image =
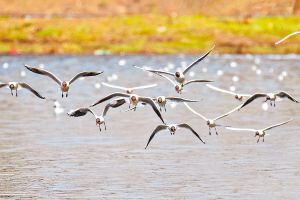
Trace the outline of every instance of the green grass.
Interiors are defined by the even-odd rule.
[[[20,53],[47,54],[51,53],[56,54],[91,54],[97,49],[109,50],[110,53],[143,53],[170,54],[185,53],[200,54],[206,52],[216,43],[215,53],[238,53],[271,54],[300,53],[300,38],[294,36],[275,46],[274,43],[291,33],[300,30],[299,17],[273,17],[251,18],[246,19],[211,17],[205,17],[197,15],[189,16],[178,16],[174,18],[167,16],[149,14],[133,16],[96,18],[88,19],[65,19],[61,18],[45,19],[14,19],[7,17],[1,18],[0,23],[0,53],[7,53],[12,46],[17,47]]]

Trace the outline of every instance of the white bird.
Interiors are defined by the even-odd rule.
[[[254,94],[243,103],[239,109],[239,110],[243,107],[250,103],[254,100],[261,97],[266,97],[266,100],[264,102],[268,101],[269,100],[270,100],[270,104],[272,107],[272,101],[274,101],[274,108],[275,106],[275,100],[278,98],[276,97],[281,98],[287,98],[294,102],[299,103],[299,102],[287,93],[283,91],[276,93],[258,93]]]
[[[206,86],[214,90],[219,91],[225,93],[231,94],[234,95],[237,100],[242,101],[243,97],[250,97],[253,95],[247,94],[243,94],[235,93],[230,91],[224,90],[209,84],[205,84],[208,85]]]
[[[292,33],[287,36],[281,40],[275,43],[275,45],[276,45],[283,41],[289,37],[297,34],[300,34],[300,32],[296,32]]]
[[[65,110],[57,100],[52,100],[54,101],[53,105],[55,114],[58,115],[64,112],[64,110]]]
[[[13,96],[13,92],[12,91],[15,90],[16,92],[16,97],[17,95],[17,90],[20,89],[19,87],[27,89],[37,96],[38,97],[42,99],[44,99],[46,98],[42,96],[32,88],[29,84],[25,83],[11,82],[7,83],[0,83],[0,88],[7,86],[8,86],[11,91],[11,93]]]
[[[77,74],[69,81],[62,81],[59,79],[53,74],[52,73],[45,70],[29,66],[24,64],[25,67],[29,70],[35,73],[47,76],[51,78],[53,80],[60,85],[62,93],[62,98],[63,96],[63,92],[67,92],[66,97],[68,97],[68,91],[71,83],[72,83],[77,79],[81,77],[90,76],[95,76],[100,74],[104,72],[102,71],[89,71],[81,72]]]
[[[70,117],[78,117],[86,115],[88,111],[89,112],[91,113],[95,116],[96,120],[96,125],[99,125],[99,129],[101,132],[101,129],[100,125],[103,124],[104,124],[106,131],[105,118],[106,114],[110,107],[115,108],[120,106],[124,104],[125,102],[125,100],[121,98],[122,99],[117,99],[110,102],[105,106],[103,111],[101,115],[99,116],[97,115],[89,108],[84,107],[73,110],[67,113]]]
[[[209,128],[209,135],[211,135],[211,128],[213,128],[214,126],[216,133],[217,136],[218,134],[216,128],[216,126],[219,126],[215,124],[215,120],[216,121],[224,117],[225,117],[231,113],[232,113],[238,109],[239,109],[240,106],[239,106],[236,108],[218,117],[214,119],[208,119],[204,117],[204,116],[200,114],[195,111],[185,103],[184,103],[187,108],[195,114],[202,118],[206,121]]]
[[[160,112],[156,106],[153,100],[149,97],[145,97],[139,96],[135,94],[130,94],[115,92],[117,93],[113,93],[101,99],[92,105],[90,106],[92,107],[98,104],[115,97],[123,97],[124,100],[128,103],[133,106],[134,110],[136,110],[136,107],[140,106],[138,105],[144,106],[145,104],[149,104],[153,109],[158,116],[162,121],[165,124]]]
[[[140,69],[151,72],[156,73],[161,73],[173,76],[177,82],[181,84],[183,86],[184,81],[185,83],[185,76],[184,76],[190,69],[201,61],[212,51],[215,46],[216,45],[214,45],[211,50],[207,52],[207,53],[200,57],[192,63],[182,71],[178,71],[174,74],[170,72],[158,70],[150,70],[141,68],[134,65],[133,66]]]
[[[247,129],[239,128],[225,127],[226,129],[238,131],[248,131],[255,132],[255,136],[253,137],[259,136],[258,140],[256,141],[259,142],[260,137],[263,137],[263,143],[264,141],[265,131],[269,130],[275,127],[280,126],[289,122],[294,118],[291,118],[290,120],[274,125],[268,127],[264,129]]]
[[[156,74],[158,75],[165,78],[171,82],[175,87],[175,90],[176,92],[181,94],[182,89],[183,91],[183,86],[184,86],[191,83],[196,82],[212,82],[214,81],[204,80],[191,80],[187,82],[183,83],[185,84],[180,85],[180,84],[178,85],[175,83],[169,78],[161,74]]]
[[[166,112],[166,108],[170,106],[172,103],[177,102],[175,103],[190,102],[199,102],[199,100],[194,100],[186,99],[178,97],[169,97],[159,96],[157,97],[152,99],[155,103],[160,109],[160,111],[163,109],[165,109]]]
[[[145,86],[141,86],[129,88],[118,86],[111,85],[104,82],[102,82],[102,84],[108,87],[114,88],[122,90],[124,90],[129,94],[130,94],[135,90],[140,89],[144,89],[154,87],[158,85],[156,84],[154,84]]]
[[[184,128],[188,129],[193,132],[196,137],[198,137],[205,145],[205,143],[191,126],[185,123],[180,123],[182,124],[178,124],[162,125],[158,125],[155,129],[151,135],[145,148],[145,150],[157,132],[158,133],[160,131],[168,129],[170,131],[171,135],[174,135],[176,130],[180,128]]]

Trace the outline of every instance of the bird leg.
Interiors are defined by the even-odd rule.
[[[216,128],[217,127],[214,127],[216,132],[216,135],[218,135]]]
[[[62,93],[62,99],[63,97],[63,91]]]
[[[160,106],[160,111],[162,111],[161,107]]]
[[[11,95],[13,96],[12,89],[11,91]]]
[[[257,141],[258,144],[260,138],[260,136]]]
[[[165,113],[166,111],[166,107],[164,105]]]
[[[274,101],[274,108],[275,106],[275,99]]]
[[[134,108],[134,111],[136,111],[136,105]]]
[[[264,135],[263,137],[263,143],[264,141]]]
[[[101,132],[101,128],[99,123],[99,129]]]
[[[209,126],[209,135],[211,135],[211,128]]]
[[[105,130],[106,130],[106,126],[104,121]],[[99,126],[100,126],[100,125],[99,124]]]
[[[66,97],[68,97],[68,92],[67,90]]]
[[[272,102],[270,100],[270,104],[272,107]]]
[[[17,93],[17,89],[16,92],[16,98],[18,96]]]

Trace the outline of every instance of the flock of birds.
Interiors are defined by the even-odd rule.
[[[155,98],[140,96],[133,93],[134,90],[150,88],[158,85],[156,84],[129,88],[102,83],[105,86],[125,91],[126,92],[116,92],[102,98],[88,107],[82,107],[71,111],[67,113],[70,117],[78,117],[86,115],[88,112],[94,115],[96,121],[96,125],[99,126],[99,130],[101,131],[100,125],[103,124],[106,131],[105,117],[109,109],[119,107],[126,103],[129,104],[129,109],[124,111],[135,110],[140,107],[143,107],[147,105],[151,106],[153,110],[160,119],[163,124],[157,126],[152,133],[145,148],[146,149],[153,138],[159,131],[165,130],[169,130],[172,136],[180,128],[184,128],[189,130],[203,143],[205,143],[194,129],[188,123],[170,124],[166,125],[162,116],[160,113],[173,103],[183,103],[191,112],[205,120],[207,125],[209,128],[209,135],[211,135],[211,128],[214,128],[217,136],[216,121],[227,116],[236,111],[241,109],[256,99],[263,97],[265,98],[265,102],[270,101],[271,107],[273,102],[274,108],[276,99],[287,98],[295,103],[299,103],[298,101],[286,92],[282,91],[275,93],[268,93],[242,94],[236,93],[218,88],[210,84],[206,84],[208,88],[216,91],[230,94],[234,96],[236,100],[242,101],[244,97],[248,99],[246,101],[234,109],[220,116],[213,119],[209,119],[192,109],[187,103],[198,102],[200,100],[194,100],[177,97],[171,97],[159,96]],[[177,93],[181,93],[185,85],[197,82],[213,82],[210,80],[191,80],[187,81],[185,76],[188,71],[208,56],[215,46],[213,46],[207,53],[197,59],[182,71],[177,71],[173,73],[167,71],[157,70],[151,70],[134,66],[133,67],[158,75],[166,79],[172,83]],[[103,71],[86,71],[78,73],[69,81],[62,81],[52,73],[43,69],[29,66],[24,63],[24,67],[30,71],[37,74],[47,76],[59,84],[62,94],[62,98],[64,97],[64,93],[66,93],[65,97],[68,97],[68,92],[72,83],[81,77],[97,76],[103,73]],[[11,91],[11,95],[15,90],[17,95],[17,90],[21,87],[27,89],[42,100],[46,98],[42,96],[27,83],[11,82],[7,83],[0,83],[0,88],[7,86]],[[264,142],[265,131],[285,124],[291,121],[294,118],[292,118],[284,122],[276,124],[260,130],[254,129],[235,128],[226,126],[226,129],[238,131],[250,131],[255,133],[258,138],[257,143],[262,136]],[[105,106],[100,116],[98,115],[90,108],[107,101],[109,101]],[[300,32],[295,32],[275,44],[277,44],[290,36]],[[55,107],[60,110],[59,104],[56,100]],[[171,80],[167,75],[172,76],[176,81]]]

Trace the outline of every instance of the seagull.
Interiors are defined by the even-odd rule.
[[[180,128],[184,128],[188,129],[192,131],[196,137],[198,137],[205,145],[205,143],[200,137],[194,130],[191,126],[185,123],[182,123],[180,124],[161,125],[158,125],[155,129],[151,135],[145,148],[145,150],[157,132],[158,133],[160,131],[168,129],[170,131],[171,135],[174,135],[176,130]]]
[[[185,84],[179,85],[178,85],[175,83],[169,78],[161,74],[156,74],[158,75],[165,78],[171,82],[175,87],[175,90],[176,92],[181,94],[182,89],[183,91],[183,86],[184,86],[191,83],[196,82],[212,82],[214,81],[204,80],[191,80],[187,82],[183,83]]]
[[[253,95],[247,94],[242,94],[236,93],[229,91],[221,89],[209,84],[205,84],[208,85],[206,86],[214,90],[219,91],[221,92],[230,94],[234,95],[237,100],[242,101],[243,97],[250,97]]]
[[[25,83],[11,82],[7,83],[0,83],[0,88],[7,86],[10,88],[12,96],[13,94],[13,92],[11,91],[16,90],[16,97],[17,95],[17,91],[20,85],[21,89],[22,88],[28,89],[30,91],[38,97],[42,99],[44,99],[46,98],[42,96],[32,88],[29,84]]]
[[[240,106],[239,106],[236,108],[226,113],[225,114],[218,117],[214,119],[208,119],[203,116],[195,111],[191,108],[185,103],[184,103],[187,108],[195,114],[202,118],[206,121],[208,126],[209,126],[209,135],[211,135],[211,133],[210,129],[213,127],[215,128],[216,134],[217,136],[218,134],[216,128],[216,126],[219,126],[215,124],[215,121],[227,116],[228,115],[231,113],[232,113],[237,110]]]
[[[292,33],[287,36],[281,40],[275,43],[275,45],[276,45],[283,41],[289,37],[297,34],[300,34],[300,32],[296,32]]]
[[[135,108],[133,109],[136,110],[136,107],[143,106],[146,104],[147,104],[151,105],[153,109],[158,116],[162,121],[165,124],[160,112],[153,101],[150,97],[145,97],[139,96],[135,94],[130,94],[115,92],[117,93],[113,93],[101,99],[92,105],[90,106],[92,107],[98,104],[115,97],[123,97],[124,100]],[[129,107],[130,109],[130,106]]]
[[[100,74],[104,72],[102,71],[89,71],[81,72],[75,75],[69,82],[65,81],[62,81],[59,79],[53,74],[52,73],[45,70],[29,66],[24,64],[25,67],[29,70],[35,73],[48,76],[49,77],[54,80],[54,81],[60,85],[62,93],[62,98],[64,97],[63,92],[67,92],[66,95],[67,98],[68,96],[68,92],[70,84],[76,80],[77,79],[81,77],[90,76],[95,76]]]
[[[258,129],[247,129],[239,128],[225,127],[226,129],[240,131],[248,131],[255,132],[255,136],[253,137],[259,136],[258,140],[256,141],[259,142],[260,137],[263,137],[263,143],[264,141],[265,131],[269,130],[275,127],[283,125],[291,121],[293,118],[290,119],[290,120],[277,124],[270,126],[264,129],[256,130]]]
[[[243,107],[250,103],[254,100],[261,97],[266,97],[266,100],[264,102],[268,101],[269,100],[270,100],[270,104],[272,107],[272,101],[274,101],[274,108],[275,106],[275,100],[278,98],[276,97],[281,98],[285,98],[285,97],[297,103],[299,103],[299,102],[287,93],[283,91],[276,93],[267,93],[269,94],[262,93],[258,93],[254,94],[248,99],[244,102],[239,109],[239,110]]]
[[[130,94],[134,91],[132,90],[143,89],[154,87],[158,85],[156,84],[154,84],[145,86],[141,86],[130,88],[129,88],[118,86],[111,85],[104,82],[102,82],[102,84],[108,87],[114,88],[122,90],[124,90],[129,94]]]
[[[115,108],[120,106],[124,104],[125,102],[125,100],[120,98],[112,101],[107,104],[106,105],[101,115],[99,116],[98,116],[89,108],[85,107],[79,108],[75,110],[68,112],[68,116],[73,117],[78,117],[86,115],[88,111],[89,112],[91,113],[95,116],[96,120],[96,125],[99,125],[99,129],[101,132],[101,128],[100,125],[103,124],[104,124],[106,131],[105,119],[105,115],[106,117],[107,112],[110,107]]]
[[[175,103],[190,102],[199,102],[199,100],[191,100],[178,97],[169,97],[159,96],[157,97],[152,99],[155,103],[160,109],[161,112],[163,107],[164,108],[166,112],[166,107],[170,106],[172,103],[177,102]]]
[[[214,45],[211,50],[207,52],[207,53],[200,57],[192,63],[185,69],[181,72],[179,71],[175,72],[175,74],[172,74],[174,73],[159,70],[150,70],[141,68],[134,65],[133,66],[140,69],[155,73],[161,73],[169,75],[174,76],[175,80],[183,86],[183,84],[185,81],[185,76],[184,76],[190,69],[201,61],[212,51],[215,46],[216,45]]]

